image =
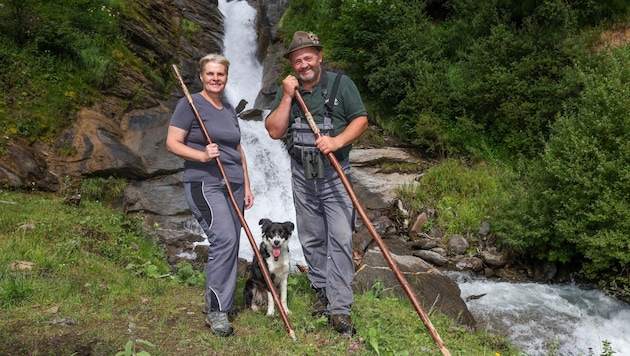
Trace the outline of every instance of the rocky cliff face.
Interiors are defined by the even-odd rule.
[[[22,140],[8,139],[9,154],[0,157],[0,182],[8,187],[55,191],[60,188],[60,183],[68,178],[72,181],[94,176],[116,176],[131,179],[144,179],[177,169],[176,164],[168,160],[155,163],[155,155],[161,154],[158,141],[147,142],[147,131],[165,129],[160,121],[165,120],[177,99],[182,96],[181,90],[174,88],[168,91],[149,78],[139,69],[124,67],[113,73],[118,79],[117,83],[103,92],[103,99],[77,113],[75,124],[65,130],[56,143],[51,146],[41,144],[27,145]],[[200,83],[194,81],[198,59],[207,53],[221,51],[223,39],[223,18],[218,9],[217,1],[187,0],[166,1],[158,0],[149,2],[133,2],[134,11],[129,11],[121,16],[121,25],[130,39],[130,48],[143,63],[157,67],[163,82],[169,82],[173,76],[171,65],[177,64],[191,91],[200,91]],[[184,21],[195,22],[201,30],[194,36],[186,36],[181,29]]]

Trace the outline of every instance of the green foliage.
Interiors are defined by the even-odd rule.
[[[378,280],[375,280],[373,285],[372,288],[372,292],[376,298],[380,298],[385,288],[384,289],[384,284],[382,280],[380,279],[376,279]]]
[[[124,282],[113,274],[112,270],[121,269],[128,264],[149,261],[163,272],[168,270],[168,266],[164,263],[162,250],[143,236],[140,221],[119,213],[114,213],[97,203],[83,202],[79,208],[67,206],[53,196],[43,199],[36,195],[11,193],[0,191],[0,201],[16,201],[16,204],[4,204],[0,210],[0,265],[4,270],[0,275],[0,305],[22,305],[26,302],[49,304],[51,300],[71,302],[78,291],[86,291],[93,298],[100,298],[121,292]],[[7,269],[17,261],[30,262],[34,268],[27,270]],[[142,293],[143,287],[131,293]]]
[[[285,49],[289,45],[294,32],[300,30],[313,32],[317,34],[326,54],[333,48],[332,41],[334,32],[330,25],[337,16],[337,12],[342,0],[321,0],[317,1],[301,0],[291,0],[287,8],[284,13],[279,26],[282,36],[285,40]]]
[[[437,222],[442,228],[446,235],[457,233],[476,232],[484,221],[491,220],[499,214],[501,210],[509,201],[509,187],[513,184],[515,177],[509,168],[500,165],[487,162],[481,162],[471,166],[461,161],[450,159],[428,170],[418,182],[405,185],[397,189],[396,193],[405,203],[410,210],[418,212],[433,209],[438,217]]]
[[[571,39],[576,30],[573,10],[565,3],[557,1],[542,4],[524,18],[521,26],[516,26],[500,15],[489,33],[476,39],[475,44],[469,47],[463,61],[456,65],[462,65],[463,87],[454,88],[458,101],[457,116],[468,117],[494,146],[504,147],[515,154],[533,157],[540,151],[549,133],[549,126],[562,107],[563,101],[579,94],[580,83],[572,80],[571,65],[581,53],[579,47]]]
[[[136,343],[142,344],[150,347],[154,348],[156,345],[146,340],[140,339],[136,339],[135,342],[133,340],[129,340],[125,345],[124,351],[119,351],[121,352],[116,353],[116,356],[151,356],[151,354],[144,350],[137,352],[135,351]]]
[[[540,152],[549,133],[549,128],[562,108],[564,101],[579,95],[581,84],[572,73],[573,63],[584,55],[584,40],[577,40],[578,11],[581,5],[560,1],[530,2],[528,6],[497,1],[487,2],[454,1],[436,7],[435,3],[394,0],[352,0],[342,2],[336,12],[340,16],[333,23],[332,59],[337,63],[346,63],[347,72],[356,81],[364,96],[376,112],[373,116],[379,124],[400,137],[433,152],[462,154],[488,158],[498,152],[504,155],[534,157]]]
[[[123,179],[111,177],[107,178],[97,177],[84,179],[79,190],[83,199],[95,201],[101,201],[109,203],[113,202],[119,199],[123,193],[128,183]]]
[[[140,265],[133,263],[129,263],[125,268],[133,273],[134,276],[138,276],[157,279],[161,277],[159,266],[154,265],[151,261],[148,261]]]
[[[519,251],[542,259],[565,262],[575,260],[581,262],[583,275],[590,279],[614,281],[618,292],[627,294],[630,289],[628,235],[630,228],[630,173],[630,127],[627,117],[627,109],[630,105],[630,71],[627,66],[630,56],[630,46],[611,51],[606,60],[594,67],[580,67],[580,74],[585,85],[582,97],[567,104],[564,111],[555,124],[541,161],[531,167],[527,179],[530,183],[527,195],[518,208],[504,218],[513,224],[504,230],[506,236],[517,232],[516,236],[505,240]]]
[[[630,285],[629,273],[626,269],[630,262],[630,251],[628,247],[628,232],[630,228],[630,202],[627,198],[630,193],[630,124],[627,119],[627,110],[630,105],[630,70],[627,65],[630,58],[630,46],[615,51],[592,73],[586,73],[586,86],[583,97],[563,114],[554,128],[554,134],[548,143],[544,158],[550,183],[548,195],[557,208],[554,223],[558,237],[575,245],[578,253],[586,258],[583,268],[586,275],[596,279],[605,271],[625,278],[625,284]]]
[[[182,32],[184,36],[188,39],[192,39],[196,36],[203,32],[203,28],[197,23],[193,21],[183,18],[181,21]]]
[[[603,348],[601,354],[600,352],[600,356],[612,356],[616,353],[613,349],[610,341],[606,340],[605,339],[602,343]],[[590,350],[588,356],[592,356],[593,354],[592,350]]]
[[[380,355],[378,340],[377,332],[375,328],[370,328],[368,331],[368,335],[367,340],[369,345],[372,349],[377,355]]]
[[[177,266],[177,273],[174,279],[179,283],[186,286],[203,286],[205,283],[205,275],[204,271],[199,271],[195,270],[191,264],[185,261],[181,261]]]
[[[164,88],[165,84],[159,71],[161,67],[151,63],[142,63],[129,48],[128,40],[118,24],[122,13],[128,16],[135,13],[131,8],[135,5],[115,0],[68,0],[54,1],[29,0],[4,2],[0,8],[0,65],[3,69],[0,73],[0,135],[17,135],[33,141],[39,139],[50,141],[56,139],[62,130],[70,124],[74,113],[81,107],[88,106],[100,97],[98,90],[110,88],[119,82],[119,68],[126,66],[133,67],[152,80],[154,89]]]
[[[34,293],[33,281],[29,278],[27,274],[21,274],[14,271],[5,271],[0,278],[0,307],[3,309],[27,303]]]
[[[49,139],[59,133],[69,122],[70,116],[77,108],[90,102],[96,94],[93,89],[109,85],[115,77],[108,49],[118,45],[124,47],[119,39],[119,32],[116,14],[102,1],[66,1],[48,2],[31,0],[27,1],[10,1],[0,8],[0,18],[8,20],[1,21],[0,54],[3,70],[0,74],[0,96],[0,122],[3,135],[17,135],[31,139],[41,138]],[[77,10],[68,11],[69,7]]]

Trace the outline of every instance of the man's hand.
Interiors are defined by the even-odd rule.
[[[335,137],[325,136],[321,136],[316,140],[315,144],[317,147],[323,154],[328,155],[328,153],[335,152],[343,146],[339,144]]]
[[[297,89],[299,85],[298,79],[294,76],[292,75],[288,75],[283,81],[283,85],[284,95],[289,97],[292,98],[295,96],[295,92]]]

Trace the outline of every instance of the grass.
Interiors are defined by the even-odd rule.
[[[215,337],[204,323],[202,274],[182,264],[177,272],[166,265],[165,257],[153,236],[142,229],[142,217],[128,217],[95,201],[82,201],[80,207],[64,205],[60,196],[6,191],[0,191],[0,308],[0,355],[256,355],[263,354],[286,355],[440,355],[439,350],[409,301],[383,296],[375,290],[356,296],[352,316],[359,335],[352,338],[337,334],[326,323],[326,319],[313,319],[309,312],[314,297],[305,274],[295,274],[290,277],[289,305],[293,312],[288,318],[298,340],[292,340],[280,316],[267,317],[261,312],[243,311],[234,318],[235,336],[228,338]],[[520,355],[506,340],[490,334],[470,331],[435,311],[428,312],[434,326],[453,355]],[[239,274],[235,304],[241,307],[245,276]],[[17,268],[16,261],[28,262],[23,269]]]
[[[502,165],[489,162],[480,162],[473,164],[454,159],[447,159],[429,170],[417,181],[397,188],[396,193],[405,203],[408,209],[415,212],[420,212],[433,209],[439,217],[438,224],[444,231],[444,236],[478,231],[483,222],[495,218],[507,203],[515,185],[515,175],[510,169]]]

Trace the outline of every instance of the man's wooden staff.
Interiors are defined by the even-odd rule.
[[[270,277],[268,270],[246,221],[235,198],[222,164],[218,156],[216,162],[226,186],[230,199],[234,208],[245,231],[253,250],[256,259],[261,268],[268,289],[271,293],[276,306],[284,322],[290,336],[293,340],[297,339],[294,331],[291,327],[274,285]],[[203,122],[203,121],[194,104],[191,96],[182,78],[176,65],[173,65],[174,72],[181,86],[185,96],[190,105],[206,140],[207,144],[213,143]]]
[[[404,277],[399,268],[393,259],[389,251],[360,204],[349,181],[337,159],[333,152],[327,154],[332,165],[335,169],[342,181],[356,209],[382,252],[384,257],[411,301],[425,326],[438,347],[444,356],[450,356],[450,353],[436,330],[433,326],[429,318],[418,301],[409,284]],[[323,137],[298,89],[295,92],[295,97],[304,113],[309,125],[317,138]]]

